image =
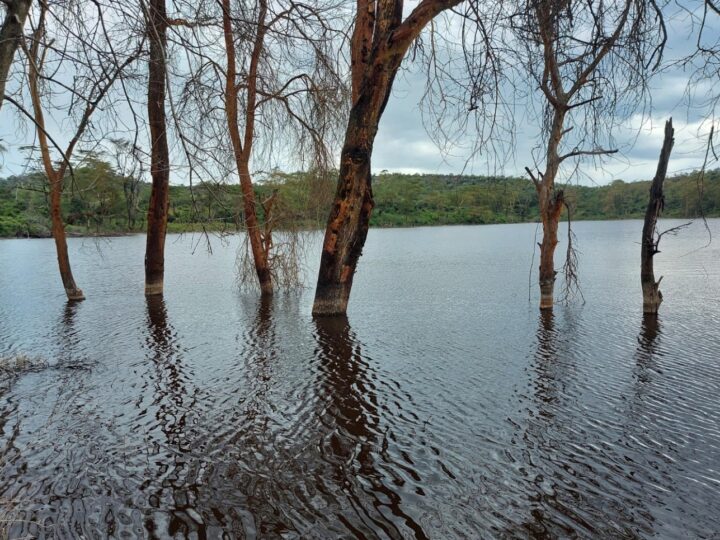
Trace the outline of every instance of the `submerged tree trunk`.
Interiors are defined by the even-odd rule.
[[[150,0],[148,14],[148,35],[150,46],[148,98],[147,102],[151,141],[151,166],[152,188],[147,217],[147,232],[145,262],[145,295],[162,294],[164,281],[164,248],[167,224],[169,201],[169,153],[166,129],[165,98],[166,92],[166,34],[167,26],[165,0]]]
[[[50,186],[50,209],[52,229],[52,233],[56,247],[59,269],[62,281],[68,300],[75,301],[84,300],[84,295],[82,291],[76,284],[71,269],[67,245],[65,229],[61,209],[61,197],[63,189],[63,179],[53,173],[48,179]]]
[[[25,23],[31,4],[31,0],[9,0],[7,3],[7,12],[0,31],[0,109],[4,100],[5,87],[13,60],[15,52],[20,44]]]
[[[367,121],[367,115],[357,106],[352,110],[342,153],[337,191],[326,230],[313,309],[313,314],[318,315],[345,314],[357,264],[368,233],[370,217],[374,204],[371,183],[371,161],[372,147],[378,124],[370,125]]]
[[[243,205],[246,229],[252,252],[259,285],[263,296],[273,295],[272,275],[269,263],[269,253],[271,246],[271,232],[269,228],[268,216],[265,216],[267,234],[264,239],[259,223],[255,195],[249,166],[252,149],[257,98],[258,65],[264,46],[264,39],[266,31],[265,22],[267,11],[267,1],[260,0],[256,34],[254,41],[246,83],[247,89],[247,97],[244,114],[245,125],[244,136],[242,141],[238,124],[238,91],[236,77],[236,51],[232,24],[230,0],[223,0],[223,29],[227,60],[225,95],[225,105],[228,128],[239,177],[243,199]]]
[[[662,295],[659,289],[661,278],[655,282],[653,259],[655,254],[658,253],[656,237],[657,221],[664,207],[663,185],[666,176],[669,159],[674,143],[674,131],[671,118],[666,122],[664,140],[659,159],[657,170],[650,187],[650,195],[643,226],[641,248],[641,281],[643,296],[643,313],[657,313],[662,300]]]
[[[257,216],[256,203],[249,167],[248,161],[240,161],[239,174],[244,207],[245,223],[253,255],[257,275],[262,295],[273,295],[273,286],[270,268],[268,258],[269,254],[267,249],[268,245],[264,242]]]
[[[340,170],[334,203],[327,223],[313,309],[313,315],[345,315],[356,267],[367,236],[370,218],[374,204],[371,183],[371,159],[373,146],[380,119],[387,103],[395,76],[408,49],[426,25],[441,12],[458,4],[461,0],[422,0],[406,19],[402,21],[403,2],[399,0],[389,1],[358,0],[355,24],[351,41],[352,91],[353,101],[341,156]]]
[[[543,188],[539,194],[541,215],[543,226],[543,238],[540,247],[540,258],[539,281],[541,295],[540,300],[540,309],[552,309],[554,301],[554,286],[557,273],[554,267],[554,255],[558,240],[558,231],[560,218],[564,204],[564,194],[562,190],[554,192]]]

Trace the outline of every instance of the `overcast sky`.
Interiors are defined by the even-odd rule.
[[[397,77],[392,95],[382,119],[373,154],[373,169],[376,173],[383,170],[412,173],[525,175],[524,168],[533,164],[531,151],[539,139],[540,131],[536,124],[523,118],[521,109],[511,157],[499,166],[482,154],[471,159],[472,140],[441,152],[429,136],[423,124],[419,104],[424,86],[423,75],[411,64]],[[599,167],[590,160],[581,164],[582,173],[572,180],[588,184],[604,184],[616,179],[628,181],[652,178],[662,142],[664,121],[672,115],[675,128],[675,145],[669,168],[670,174],[697,169],[702,165],[713,113],[708,107],[688,106],[688,81],[691,70],[669,69],[655,77],[651,85],[652,109],[647,115],[635,115],[614,133],[614,145],[621,151]],[[20,148],[31,141],[32,132],[19,130],[16,114],[6,103],[0,113],[0,141],[7,149],[1,161],[0,176],[20,173],[26,165],[25,155]],[[670,61],[692,50],[695,38],[688,17],[678,16],[671,22],[665,60]],[[720,81],[708,81],[694,89],[694,104],[706,101],[708,93],[718,93]],[[58,140],[64,140],[61,123],[55,123],[53,133]],[[180,171],[173,175],[173,183],[183,183]],[[716,36],[720,28],[716,20],[711,30]]]

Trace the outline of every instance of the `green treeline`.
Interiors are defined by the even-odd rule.
[[[375,209],[372,218],[373,225],[383,227],[428,225],[509,223],[536,221],[538,216],[537,197],[532,183],[526,178],[472,176],[412,175],[381,173],[374,178]],[[120,174],[104,161],[92,160],[81,167],[76,167],[63,201],[63,211],[70,234],[116,234],[143,231],[151,185]],[[267,200],[273,193],[278,193],[272,210],[276,228],[324,226],[334,191],[334,178],[300,173],[287,174],[275,172],[255,187],[259,201]],[[235,230],[242,221],[240,187],[234,184],[202,182],[192,186],[172,186],[170,197],[169,231],[180,232],[205,228],[211,230]],[[44,237],[50,234],[46,182],[41,172],[31,172],[24,175],[0,179],[0,237]],[[647,204],[649,181],[627,183],[617,180],[606,186],[569,186],[564,190],[575,220],[591,220],[641,218]],[[698,172],[668,178],[665,184],[666,203],[663,216],[675,218],[692,218],[703,212],[707,217],[720,217],[720,168],[705,174],[704,182],[700,183]]]

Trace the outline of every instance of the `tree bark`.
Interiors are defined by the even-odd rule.
[[[164,281],[164,250],[169,204],[169,153],[166,129],[165,98],[166,94],[166,40],[167,21],[165,0],[150,0],[148,12],[148,35],[150,46],[148,94],[148,116],[151,140],[151,165],[152,187],[147,217],[147,230],[145,264],[145,295],[163,294]]]
[[[554,192],[550,189],[544,186],[539,189],[540,207],[543,226],[543,238],[540,247],[540,258],[539,281],[541,295],[540,300],[540,309],[552,309],[554,301],[554,286],[557,273],[554,268],[554,254],[558,241],[558,230],[560,218],[564,204],[564,195],[563,191]]]
[[[75,301],[85,300],[83,292],[76,284],[71,269],[67,245],[65,229],[61,209],[61,199],[63,188],[62,184],[63,179],[53,172],[48,178],[50,185],[50,209],[52,229],[52,233],[56,247],[59,269],[62,281],[68,300]]]
[[[326,227],[313,309],[313,314],[322,316],[341,315],[346,313],[356,267],[367,237],[370,219],[374,203],[371,182],[371,159],[373,146],[380,119],[387,103],[395,76],[409,47],[425,26],[438,14],[460,3],[460,0],[424,0],[402,21],[402,2],[398,0],[379,1],[357,0],[357,13],[351,43],[353,105],[351,109],[341,156],[339,176],[335,198]]]
[[[4,99],[5,88],[13,60],[15,52],[19,46],[27,16],[31,6],[31,0],[10,0],[7,6],[7,12],[0,31],[0,110]]]
[[[650,187],[650,195],[643,226],[641,248],[641,281],[643,296],[643,312],[649,314],[657,313],[663,298],[659,286],[662,276],[656,283],[654,273],[654,255],[659,252],[655,236],[656,234],[657,221],[664,207],[664,199],[663,186],[671,153],[674,143],[674,131],[671,118],[666,122],[664,140],[659,159],[657,170]]]

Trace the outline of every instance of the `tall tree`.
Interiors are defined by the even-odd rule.
[[[42,164],[48,181],[50,214],[60,273],[68,300],[84,300],[84,294],[77,285],[72,274],[67,245],[64,219],[62,214],[61,203],[67,174],[72,172],[70,161],[77,146],[91,126],[91,119],[107,96],[113,85],[138,55],[130,50],[120,63],[107,62],[103,47],[109,44],[108,32],[92,33],[85,28],[83,18],[69,11],[54,14],[53,19],[56,23],[54,35],[49,35],[47,26],[49,10],[48,3],[43,1],[40,5],[37,25],[33,34],[31,48],[27,51],[28,73],[27,79]],[[62,153],[62,158],[57,165],[53,162],[50,149],[50,143],[57,147],[56,143],[50,139],[46,125],[41,82],[45,85],[55,84],[73,94],[75,98],[65,112],[71,116],[76,105],[79,109],[79,120],[67,146]],[[74,70],[73,86],[69,88],[65,80],[56,80],[45,71],[70,73]],[[52,66],[52,70],[45,70],[48,63]],[[79,32],[73,27],[77,24],[81,28]]]
[[[332,21],[340,11],[339,4],[333,0],[317,1],[312,6],[287,0],[247,2],[222,0],[222,31],[225,48],[225,72],[223,104],[233,157],[241,187],[244,221],[258,283],[263,296],[272,294],[274,285],[284,281],[285,255],[273,240],[273,226],[275,221],[276,193],[263,201],[257,201],[253,186],[251,162],[258,152],[256,142],[266,138],[265,149],[279,146],[277,139],[295,142],[297,152],[308,155],[312,165],[324,168],[329,160],[328,139],[333,135],[341,117],[337,112],[343,110],[343,86],[337,65],[337,46],[341,30],[333,27]],[[202,48],[202,57],[208,57],[208,48]]]
[[[629,111],[644,91],[648,71],[664,42],[661,14],[652,0],[613,0],[605,2],[578,0],[527,0],[511,19],[519,43],[524,45],[526,69],[537,83],[542,94],[543,157],[533,170],[526,169],[536,188],[543,230],[540,252],[540,309],[551,309],[553,305],[555,278],[554,252],[558,242],[558,226],[565,204],[564,190],[555,188],[562,164],[568,159],[592,156],[606,156],[618,151],[604,148],[600,143],[600,136],[606,136],[618,119],[619,105],[624,104]],[[566,265],[570,276],[575,275],[571,265]]]
[[[645,215],[641,243],[641,281],[643,296],[643,312],[652,314],[657,313],[662,300],[662,295],[659,289],[660,280],[655,281],[654,270],[654,256],[658,251],[658,246],[660,237],[657,233],[657,221],[664,207],[665,201],[663,190],[663,186],[666,175],[671,152],[674,144],[674,131],[671,118],[665,124],[664,140],[659,159],[656,173],[651,183],[649,200]]]
[[[150,0],[148,5],[144,4],[149,45],[147,109],[150,132],[152,189],[147,216],[147,228],[145,262],[145,294],[149,296],[163,294],[164,278],[164,247],[167,228],[169,201],[170,160],[167,133],[165,103],[166,95],[167,61],[166,53],[168,24],[165,0]]]
[[[16,50],[20,47],[25,22],[31,7],[31,0],[4,0],[3,2],[6,6],[6,12],[0,32],[0,109],[4,100],[5,87]]]
[[[379,122],[389,98],[395,76],[408,49],[427,24],[442,12],[460,4],[461,0],[422,0],[403,21],[403,0],[357,0],[351,44],[352,104],[340,160],[340,167],[335,198],[326,227],[313,310],[314,315],[334,315],[346,312],[355,272],[368,232],[370,218],[374,204],[371,182],[371,156]]]

